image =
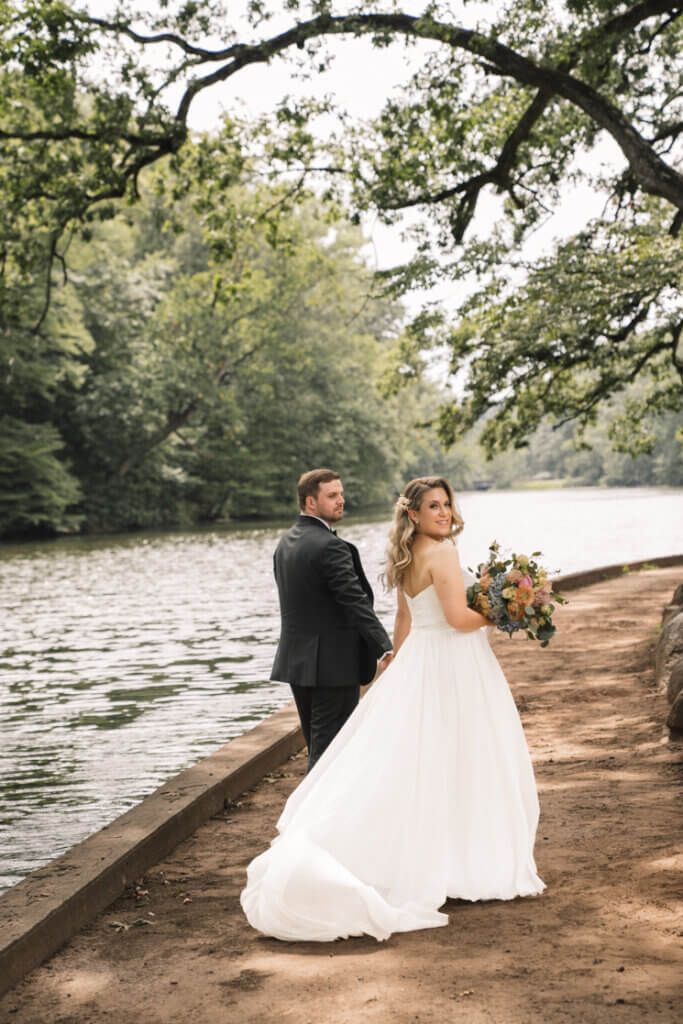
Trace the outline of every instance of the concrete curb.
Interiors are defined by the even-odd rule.
[[[101,830],[0,896],[0,921],[3,927],[0,942],[0,996],[56,951],[119,896],[129,884],[162,859],[212,815],[223,809],[225,802],[248,789],[305,745],[294,705],[292,701],[263,722],[186,771],[173,778],[138,805]],[[623,563],[557,577],[558,589],[563,592],[623,575]],[[631,571],[647,565],[663,567],[683,565],[683,554],[628,563]]]
[[[0,942],[0,996],[8,990],[33,968],[43,962],[120,895],[126,886],[163,858],[213,814],[223,810],[226,801],[241,794],[303,747],[304,741],[293,701],[263,722],[171,780],[122,816],[54,861],[35,872],[0,896],[0,921],[3,927]]]
[[[683,554],[664,556],[632,562],[616,564],[559,576],[553,579],[553,583],[557,582],[557,589],[561,593],[606,580],[620,577],[626,571],[636,571],[641,569],[645,566],[654,566],[658,568],[665,568],[683,564]]]

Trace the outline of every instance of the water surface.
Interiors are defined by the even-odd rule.
[[[289,687],[268,680],[279,628],[277,593],[272,577],[272,552],[283,527],[260,527],[68,540],[41,544],[0,546],[0,843],[0,889],[9,886],[113,819],[178,772],[252,726],[289,699]],[[463,565],[474,565],[484,557],[493,538],[519,552],[542,548],[546,566],[567,572],[683,551],[683,491],[658,489],[586,489],[552,491],[465,493],[459,499],[467,526],[459,544]],[[359,546],[369,579],[374,583],[380,571],[387,537],[388,517],[346,521],[342,533]],[[377,611],[391,632],[393,598],[376,585]]]

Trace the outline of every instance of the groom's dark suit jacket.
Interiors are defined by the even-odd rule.
[[[391,641],[372,609],[373,594],[362,568],[357,547],[338,537],[319,520],[308,516],[302,516],[279,541],[274,556],[274,571],[279,593],[281,616],[281,635],[271,675],[273,679],[304,687],[353,686],[369,682],[375,674],[377,659],[392,647]]]

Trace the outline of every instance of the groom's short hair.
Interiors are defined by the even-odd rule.
[[[304,511],[306,504],[306,499],[308,496],[317,497],[320,484],[340,479],[340,475],[332,470],[324,468],[310,470],[304,473],[300,478],[297,485],[297,492],[300,509]]]

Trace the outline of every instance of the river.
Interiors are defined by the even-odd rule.
[[[0,827],[0,891],[114,819],[173,775],[255,724],[289,699],[288,686],[267,681],[279,626],[277,595],[271,572],[272,550],[285,524],[254,528],[230,527],[180,532],[68,539],[37,544],[0,545]],[[518,552],[542,549],[546,567],[565,572],[683,552],[683,489],[579,489],[463,493],[459,499],[466,526],[460,542],[462,564],[472,566],[484,558],[493,538]],[[341,533],[359,546],[369,579],[374,583],[380,571],[387,536],[388,516],[345,519]],[[377,611],[391,631],[393,598],[376,585]]]

